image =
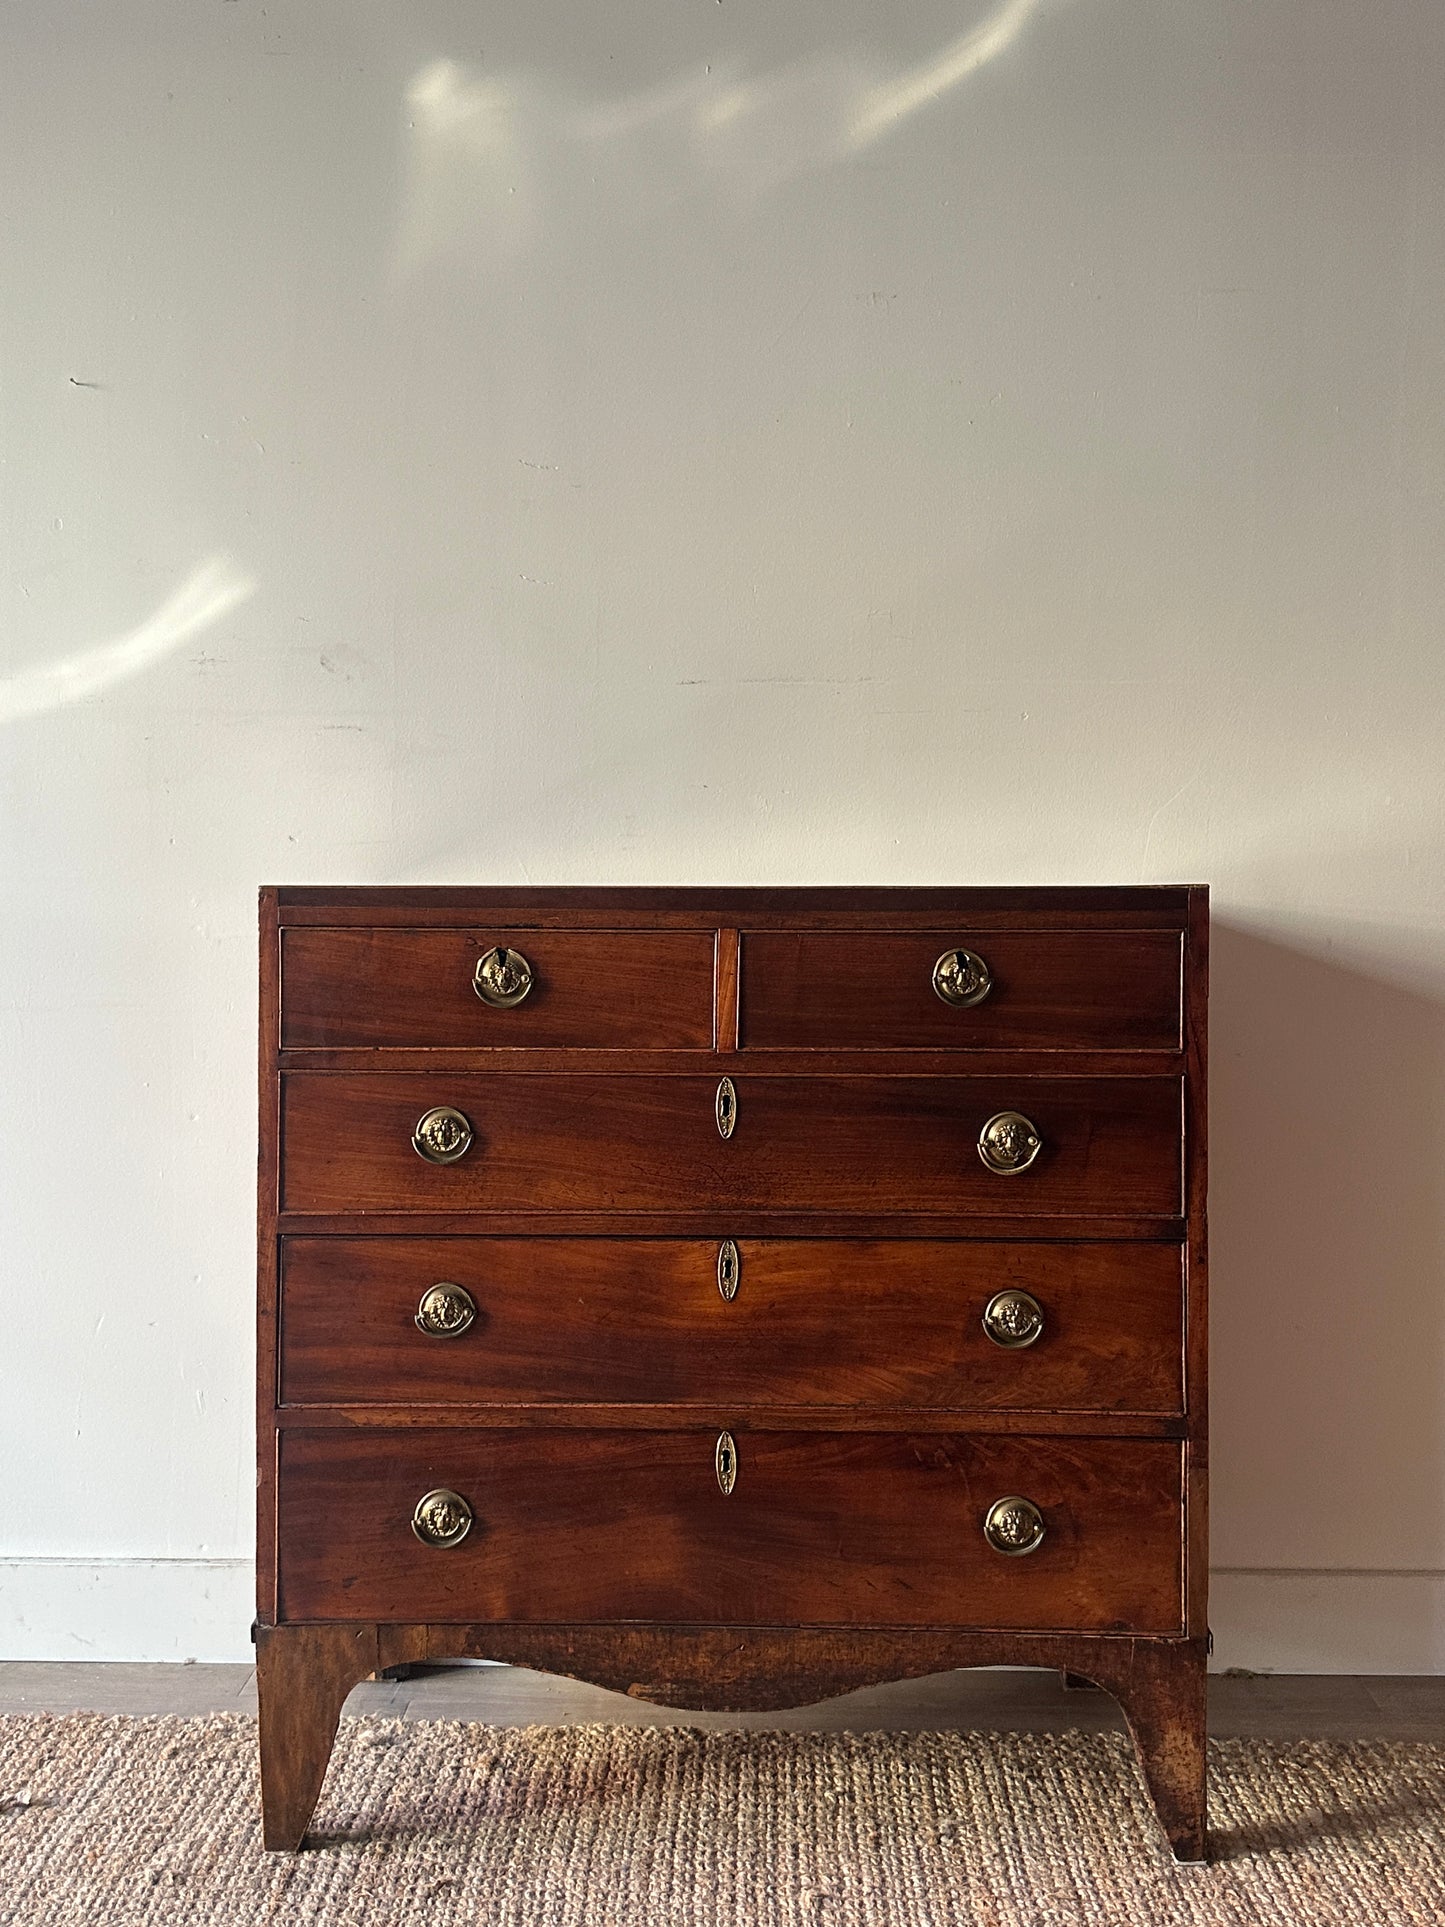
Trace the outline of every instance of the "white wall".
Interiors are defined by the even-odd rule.
[[[1219,1663],[1344,1670],[1445,1668],[1445,859],[1440,711],[1445,554],[1445,8],[1426,0],[642,0],[15,0],[0,22],[0,486],[4,492],[4,1338],[0,1361],[0,1652],[38,1656],[243,1656],[250,1613],[254,890],[259,881],[1212,881],[1217,895],[1214,1140],[1217,1650]]]

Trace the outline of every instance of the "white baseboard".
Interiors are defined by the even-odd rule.
[[[246,1662],[252,1655],[248,1632],[254,1615],[252,1562],[242,1559],[56,1558],[0,1558],[0,1659],[49,1660]],[[1213,1574],[1211,1600],[1215,1671],[1241,1667],[1266,1673],[1445,1674],[1445,1572],[1270,1571],[1227,1569]]]
[[[1212,1669],[1243,1668],[1263,1672],[1427,1675],[1445,1673],[1445,1572],[1287,1571],[1222,1569],[1211,1575],[1210,1620],[1215,1639]]]
[[[248,1662],[253,1656],[249,1630],[255,1615],[253,1562],[242,1558],[123,1558],[0,1557],[0,1660]]]

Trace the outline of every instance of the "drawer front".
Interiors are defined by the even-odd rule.
[[[713,1042],[715,940],[711,932],[291,928],[283,932],[281,960],[281,1041],[284,1048],[710,1048]],[[474,985],[479,962],[493,950],[507,952],[513,973],[504,984],[514,995],[523,958],[529,982],[519,1002],[488,1003]]]
[[[737,1431],[734,1489],[720,1489],[713,1432],[456,1430],[290,1430],[282,1435],[279,1495],[280,1590],[285,1619],[544,1622],[641,1621],[751,1625],[940,1625],[1167,1634],[1181,1631],[1182,1448],[1176,1442]],[[1037,1550],[1015,1557],[991,1549],[982,1530],[990,1506],[1018,1494],[1038,1507],[1045,1533]],[[421,1543],[411,1525],[418,1500],[438,1487],[462,1495],[474,1517],[465,1539],[447,1547]]]
[[[1169,1077],[1048,1079],[736,1077],[733,1134],[723,1140],[716,1120],[717,1078],[504,1073],[465,1075],[292,1072],[282,1079],[282,1209],[303,1213],[394,1211],[725,1211],[733,1218],[749,1209],[934,1214],[1003,1213],[1025,1219],[1073,1213],[1173,1216],[1181,1209],[1181,1085]],[[1029,1167],[1002,1176],[986,1167],[977,1150],[981,1128],[994,1115],[1017,1111],[1032,1120],[1043,1146]],[[456,1163],[428,1164],[411,1141],[420,1116],[440,1105],[459,1109],[471,1127],[470,1145]]]
[[[286,1404],[612,1403],[901,1407],[1178,1414],[1182,1409],[1182,1251],[1172,1245],[736,1239],[721,1266],[719,1240],[295,1237],[283,1240],[281,1398]],[[1037,1305],[1042,1330],[1022,1346],[998,1342],[1028,1336],[1033,1318],[1026,1301],[997,1306],[990,1338],[984,1313],[1007,1293],[1023,1293]]]
[[[980,934],[942,928],[923,934],[743,932],[740,949],[740,1042],[747,1049],[825,1048],[928,1049],[980,1048],[1142,1050],[1180,1047],[1182,935],[1167,931]],[[961,949],[980,960],[988,986],[977,1002],[949,1003],[934,986],[937,961]],[[977,971],[943,981],[958,996],[974,997],[986,981]]]

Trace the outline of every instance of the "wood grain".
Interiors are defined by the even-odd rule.
[[[743,931],[741,938],[741,1044],[745,1050],[808,1049],[1178,1049],[1180,1041],[1181,945],[1178,931],[1099,932],[1090,930],[977,935],[965,925],[880,936],[875,932]],[[959,947],[976,949],[989,967],[993,986],[983,1002],[970,1008],[951,1008],[933,991],[932,974],[939,955]]]
[[[448,1210],[660,1210],[680,1200],[721,1211],[805,1205],[811,1212],[881,1209],[901,1213],[997,1212],[1023,1218],[1081,1210],[1168,1215],[1181,1210],[1181,1087],[1175,1079],[782,1078],[737,1074],[738,1124],[730,1140],[719,1138],[714,1117],[715,1078],[500,1073],[448,1076],[290,1072],[283,1079],[282,1205],[287,1211]],[[975,1143],[988,1116],[1011,1108],[1026,1112],[1043,1136],[1045,1150],[1029,1170],[1002,1178],[983,1167]],[[472,1123],[476,1141],[460,1163],[438,1167],[419,1158],[410,1144],[415,1121],[429,1106],[459,1107]]]
[[[290,1238],[283,1241],[282,1400],[288,1404],[583,1403],[924,1407],[1172,1414],[1182,1412],[1182,1278],[1178,1246],[740,1239],[737,1295],[725,1302],[717,1283],[718,1240]],[[1045,1334],[1026,1350],[1001,1350],[985,1333],[981,1316],[994,1293],[1007,1289],[1029,1290],[1044,1308]],[[464,1288],[477,1306],[476,1322],[458,1338],[429,1336],[414,1321],[421,1294],[443,1280]]]
[[[715,1038],[717,1051],[725,1054],[737,1051],[739,1030],[739,934],[735,928],[723,927],[717,931],[715,967]]]
[[[1208,1223],[1208,1072],[1209,892],[1198,885],[1191,889],[1186,945],[1185,1016],[1187,1046],[1186,1103],[1186,1203],[1188,1218],[1186,1253],[1186,1398],[1189,1421],[1189,1442],[1186,1454],[1185,1532],[1187,1541],[1188,1629],[1192,1638],[1208,1638],[1209,1530],[1209,1414],[1208,1391],[1209,1349],[1208,1296],[1209,1246]]]
[[[368,1403],[281,1405],[273,1415],[276,1429],[361,1428],[485,1428],[691,1430],[702,1424],[716,1431],[741,1425],[775,1430],[815,1431],[824,1424],[831,1431],[1023,1434],[1033,1436],[1185,1439],[1188,1427],[1182,1416],[1100,1411],[1084,1412],[1015,1411],[972,1407],[729,1403],[723,1404],[567,1403],[536,1401],[504,1404],[384,1404]]]
[[[264,1847],[269,1851],[298,1851],[318,1799],[343,1704],[350,1689],[378,1667],[378,1639],[375,1625],[289,1627],[280,1629],[262,1625],[257,1631],[257,1678]]]
[[[712,927],[716,922],[779,927],[846,927],[871,921],[887,927],[926,927],[936,922],[967,921],[974,929],[995,918],[997,927],[1077,926],[1084,921],[1099,927],[1180,927],[1188,913],[1190,885],[1120,886],[817,886],[804,889],[788,886],[535,886],[393,885],[350,887],[282,885],[275,890],[283,924],[340,922],[345,919],[421,927],[430,919],[486,919],[521,927],[596,927],[598,918],[615,925]]]
[[[693,1432],[284,1432],[281,1453],[280,1585],[283,1615],[290,1620],[392,1617],[440,1620],[625,1620],[722,1624],[941,1625],[1163,1633],[1181,1631],[1181,1448],[1171,1442],[737,1431],[737,1486],[726,1498],[714,1477],[714,1430]],[[1032,1498],[1048,1524],[1043,1546],[1025,1557],[1000,1556],[985,1544],[980,1527],[989,1504],[1010,1493]],[[477,1521],[461,1545],[440,1549],[419,1543],[410,1524],[415,1503],[432,1487],[454,1488],[472,1505]]]
[[[1175,1857],[1191,1862],[1205,1858],[1206,1767],[1202,1715],[1205,1657],[1203,1642],[1162,1638],[1039,1634],[965,1630],[735,1629],[598,1625],[437,1624],[390,1622],[355,1626],[303,1625],[261,1628],[258,1644],[265,1847],[270,1851],[298,1851],[320,1791],[345,1687],[378,1670],[473,1657],[586,1681],[662,1707],[723,1711],[762,1710],[808,1705],[877,1683],[981,1666],[1052,1668],[1098,1685],[1118,1699],[1129,1721],[1148,1787]]]
[[[461,930],[287,929],[281,937],[281,1043],[285,1049],[463,1047],[471,1050],[533,1048],[653,1049],[710,1048],[713,1042],[714,939],[711,932],[530,930],[486,926]],[[475,993],[472,977],[479,957],[493,945],[522,950],[533,970],[533,984],[524,1001],[510,1008],[491,1008]]]
[[[279,1019],[279,943],[275,889],[261,889],[258,906],[259,1018],[259,1093],[257,1149],[257,1302],[256,1391],[257,1433],[256,1518],[257,1540],[256,1579],[257,1612],[262,1621],[276,1618],[276,1449],[274,1415],[279,1366],[279,1293],[277,1207],[279,1185],[280,1091],[275,1069]]]
[[[713,1237],[732,1231],[760,1237],[810,1239],[823,1235],[849,1239],[926,1238],[1042,1242],[1098,1241],[1180,1243],[1188,1230],[1183,1216],[1090,1213],[1085,1205],[1071,1212],[1024,1217],[963,1207],[952,1213],[889,1212],[881,1207],[869,1212],[837,1211],[822,1217],[807,1209],[706,1208],[633,1211],[600,1210],[576,1211],[526,1209],[490,1212],[480,1222],[474,1210],[369,1210],[360,1219],[355,1211],[278,1213],[275,1223],[282,1234],[350,1235],[360,1231],[394,1236],[537,1235],[545,1233],[573,1237]]]
[[[296,1846],[316,1797],[346,1686],[379,1665],[464,1654],[563,1671],[675,1705],[776,1706],[960,1664],[1046,1664],[1105,1685],[1124,1705],[1156,1807],[1177,1854],[1197,1858],[1204,1845],[1203,1676],[1207,1627],[1206,1138],[1208,892],[1201,886],[1028,889],[569,889],[449,887],[263,890],[258,1201],[258,1580],[263,1788],[268,1846]],[[979,1298],[1006,1281],[1045,1302],[1048,1337],[1029,1352],[998,1353],[978,1329]],[[1020,1108],[1042,1128],[1047,1154],[1019,1178],[991,1176],[973,1146],[985,1116]],[[991,1553],[979,1533],[986,1502],[1022,1490],[1045,1508],[1045,1546],[1021,1561]],[[512,1012],[490,1012],[470,990],[475,957],[494,941],[522,949],[537,969],[534,993]],[[456,1550],[424,1548],[409,1530],[414,1500],[433,1483],[469,1492],[478,1524]],[[469,1340],[430,1341],[411,1322],[416,1296],[440,1275],[468,1285],[483,1313]],[[963,944],[987,956],[995,990],[975,1011],[949,1011],[928,988],[937,952]],[[409,1148],[415,1117],[437,1102],[472,1115],[478,1142],[457,1167],[426,1166]],[[724,1065],[739,1089],[739,1130],[724,1144],[713,1127],[713,1092]],[[715,1290],[716,1242],[740,1243],[743,1285],[730,1305]],[[739,1441],[740,1482],[724,1499],[711,1465],[723,1426]]]

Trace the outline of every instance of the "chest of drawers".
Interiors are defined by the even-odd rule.
[[[295,1849],[315,1807],[345,1693],[370,1671],[430,1658],[484,1657],[577,1676],[671,1706],[744,1709],[805,1703],[874,1682],[973,1665],[1050,1666],[1097,1681],[1122,1702],[1161,1823],[1180,1858],[1203,1855],[1206,1614],[1205,1104],[1207,893],[1205,889],[768,890],[268,889],[262,892],[257,1641],[265,1843]]]

